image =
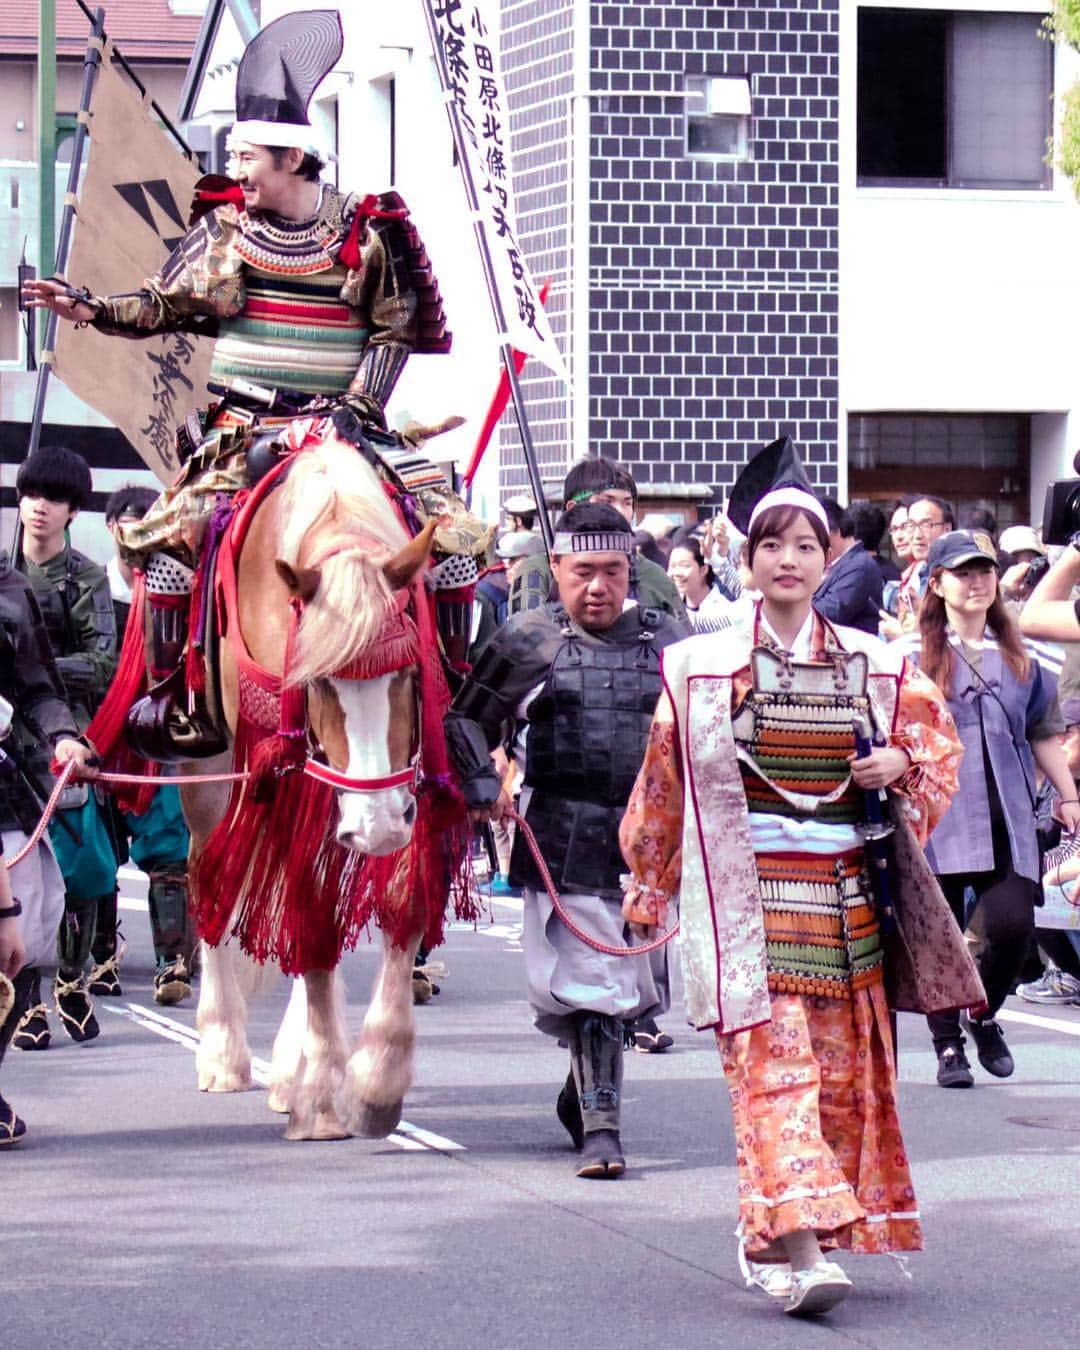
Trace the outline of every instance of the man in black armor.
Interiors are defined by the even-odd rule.
[[[475,820],[502,819],[510,805],[490,756],[499,745],[524,764],[523,815],[535,835],[564,907],[578,927],[606,946],[623,947],[628,939],[621,911],[619,825],[643,755],[651,718],[660,692],[660,649],[687,634],[683,625],[659,611],[628,602],[633,535],[626,518],[607,503],[587,503],[563,515],[557,526],[551,564],[560,599],[514,617],[494,635],[445,719],[450,750]],[[646,957],[617,957],[600,952],[573,935],[555,911],[523,834],[518,830],[511,859],[510,882],[523,887],[525,949],[530,998],[537,1027],[570,1047],[571,1070],[557,1102],[557,1115],[583,1154],[576,1174],[588,1178],[621,1176],[625,1167],[619,1134],[623,1045],[629,1023],[664,1012],[669,1004],[667,948]]]

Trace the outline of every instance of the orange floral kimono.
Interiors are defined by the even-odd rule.
[[[635,923],[666,924],[668,903],[679,902],[684,980],[689,1021],[716,1033],[735,1118],[741,1226],[751,1258],[785,1233],[814,1228],[825,1244],[866,1252],[917,1250],[922,1244],[919,1217],[895,1106],[895,1065],[880,959],[880,941],[864,859],[844,812],[859,803],[844,757],[854,747],[849,724],[817,724],[813,707],[783,745],[768,747],[748,775],[747,717],[755,708],[749,658],[755,644],[771,645],[760,632],[760,607],[731,629],[677,643],[663,653],[663,687],[645,756],[619,835],[631,874],[623,914]],[[805,659],[826,666],[839,653],[864,653],[868,663],[866,696],[876,729],[909,755],[911,766],[891,788],[920,842],[924,842],[956,791],[961,746],[942,694],[899,650],[854,629],[834,627],[815,613]],[[755,850],[751,820],[777,822],[781,810],[791,842]],[[815,842],[799,843],[808,821],[842,822],[835,832],[843,844],[830,853],[829,830],[818,830]],[[776,796],[773,785],[793,780],[801,791]]]

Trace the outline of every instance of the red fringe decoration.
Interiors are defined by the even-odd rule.
[[[257,962],[275,958],[289,975],[334,967],[372,921],[400,948],[421,932],[429,949],[442,943],[447,900],[452,900],[456,917],[471,921],[479,917],[468,881],[469,825],[463,799],[450,774],[441,721],[450,699],[436,644],[432,600],[420,580],[412,589],[412,608],[419,635],[424,782],[418,795],[417,818],[410,847],[384,858],[365,857],[341,846],[336,839],[337,808],[334,790],[297,770],[265,782],[272,792],[240,783],[234,787],[225,817],[214,831],[201,858],[194,890],[199,934],[214,946],[230,931]],[[264,743],[278,741],[242,719],[236,733],[234,760],[237,768],[260,766],[277,751],[263,751]]]
[[[252,791],[261,800],[274,793],[282,772],[302,768],[307,757],[306,692],[303,686],[283,687],[279,696],[279,724],[277,733],[261,740],[253,747],[247,763],[252,776]],[[294,596],[290,601],[290,618],[283,668],[286,675],[294,664],[298,629],[303,610],[303,600]]]
[[[85,733],[102,759],[108,757],[122,739],[130,706],[147,690],[144,641],[144,608],[146,601],[145,579],[141,572],[135,571],[133,581],[131,602],[116,671],[103,701]]]
[[[160,774],[160,767],[140,759],[129,750],[125,737],[127,715],[133,703],[147,692],[148,684],[146,673],[144,643],[145,608],[147,603],[145,579],[141,571],[135,571],[132,588],[132,598],[115,674],[104,699],[86,732],[106,771],[121,773]],[[148,809],[156,788],[152,783],[142,786],[128,785],[114,788],[114,797],[121,810],[142,815]]]
[[[199,624],[203,591],[206,583],[205,572],[205,565],[200,565],[195,570],[190,598],[188,628],[189,637],[187,648],[185,667],[185,680],[187,689],[197,694],[206,693],[206,675],[204,655],[199,644],[200,637]]]
[[[333,790],[299,772],[289,772],[278,780],[273,794],[260,799],[241,784],[234,786],[225,818],[214,831],[198,864],[195,906],[199,934],[214,946],[224,938],[230,923],[244,950],[257,960],[278,959],[286,973],[295,975],[336,966],[347,941],[355,942],[355,882],[360,858],[337,843],[332,826],[337,814]],[[247,762],[260,734],[244,721],[238,729],[234,748],[238,767]]]

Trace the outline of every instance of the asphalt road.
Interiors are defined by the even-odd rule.
[[[796,1322],[740,1284],[735,1261],[734,1147],[726,1095],[712,1038],[683,1028],[678,1007],[665,1021],[677,1044],[666,1056],[628,1055],[623,1136],[630,1168],[620,1182],[579,1181],[552,1105],[565,1071],[563,1052],[533,1030],[525,1002],[517,911],[500,904],[492,926],[450,931],[441,995],[419,1012],[418,1080],[406,1103],[407,1124],[395,1140],[287,1144],[262,1091],[222,1096],[196,1092],[192,1049],[194,1006],[158,1011],[152,1002],[149,924],[136,899],[123,917],[129,943],[122,1000],[101,1000],[102,1037],[77,1047],[54,1025],[53,1048],[43,1054],[10,1053],[3,1092],[29,1121],[32,1137],[0,1159],[0,1342],[4,1350],[149,1347],[308,1348],[490,1347],[494,1350],[695,1350],[706,1347],[947,1347],[958,1350],[1066,1343],[1075,1332],[1080,1276],[1080,1009],[1039,1009],[1010,1000],[1007,1031],[1019,1067],[1010,1081],[979,1077],[972,1092],[940,1091],[924,1026],[901,1018],[901,1106],[928,1250],[912,1259],[910,1281],[889,1258],[843,1258],[857,1293],[821,1323]],[[358,1029],[378,952],[365,946],[346,962],[352,1028]],[[287,994],[285,981],[254,1010],[250,1037],[256,1055],[267,1055]]]

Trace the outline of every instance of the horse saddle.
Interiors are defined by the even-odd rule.
[[[184,668],[183,664],[133,704],[127,719],[126,734],[129,747],[140,757],[157,763],[177,763],[215,756],[224,752],[228,743],[224,732],[211,715],[195,698],[188,700],[184,677]]]

